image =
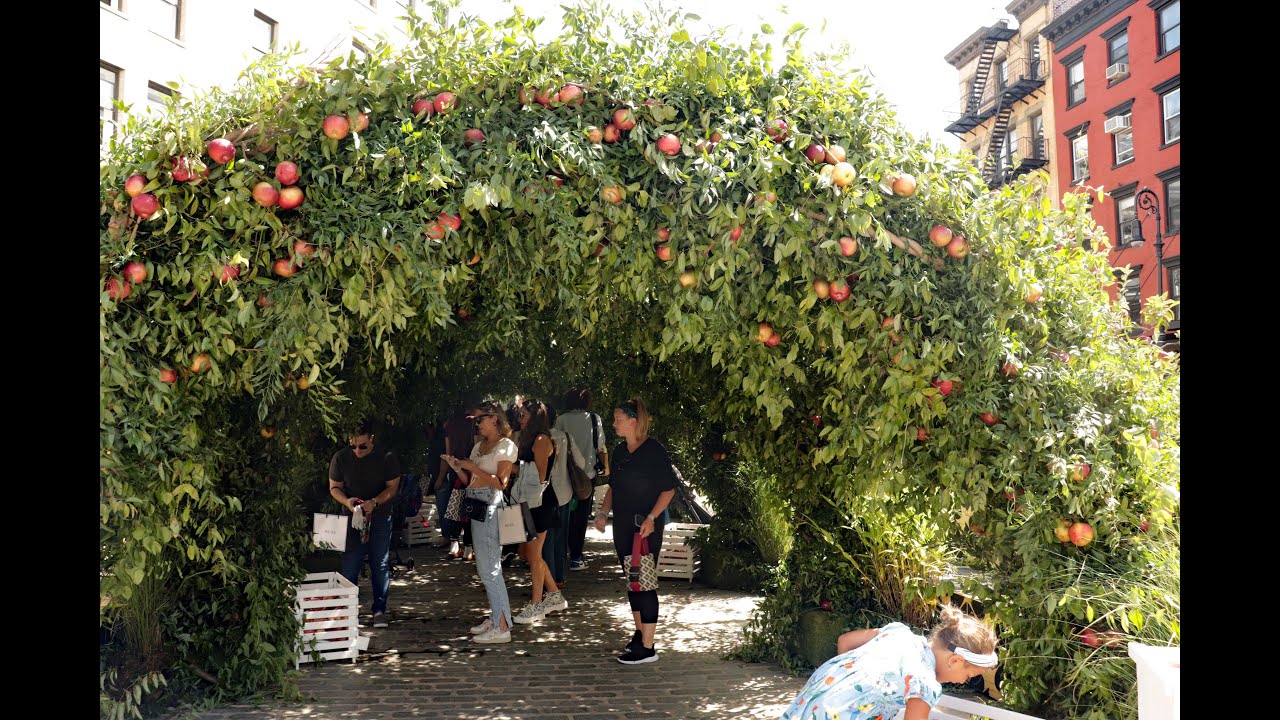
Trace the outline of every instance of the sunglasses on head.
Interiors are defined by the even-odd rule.
[[[629,417],[633,419],[638,419],[638,412],[636,406],[630,402],[623,402],[616,407]]]
[[[357,445],[349,445],[349,449],[356,450],[364,451],[369,449],[369,443],[362,443]]]

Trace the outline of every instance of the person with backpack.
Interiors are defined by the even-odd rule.
[[[591,462],[584,470],[588,477],[600,484],[598,478],[607,478],[609,474],[608,455],[604,430],[601,418],[590,410],[592,399],[591,390],[584,388],[574,388],[565,392],[562,399],[565,410],[555,421],[555,427],[571,437],[575,445]],[[586,569],[584,557],[585,535],[592,516],[594,495],[583,500],[578,500],[569,517],[567,540],[569,556],[569,570],[578,571]]]
[[[359,574],[367,556],[369,565],[372,595],[372,627],[385,628],[389,623],[387,608],[390,579],[390,553],[393,531],[392,513],[401,478],[400,461],[394,452],[375,452],[371,420],[361,421],[349,437],[349,445],[333,454],[329,467],[329,494],[352,516],[360,509],[364,524],[363,529],[354,527],[350,519],[342,566],[342,575],[354,585],[359,585]]]
[[[614,512],[613,536],[616,553],[628,575],[628,599],[633,613],[635,632],[626,647],[627,652],[617,658],[619,662],[630,665],[654,662],[657,658],[654,640],[659,607],[657,593],[656,560],[661,549],[665,510],[675,494],[677,478],[668,451],[649,433],[651,418],[645,403],[636,397],[618,404],[614,411],[613,428],[622,440],[613,451],[610,484],[601,507],[595,516],[595,528],[603,534],[610,509]]]

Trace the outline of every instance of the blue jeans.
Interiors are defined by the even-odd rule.
[[[477,572],[485,588],[491,611],[490,618],[494,628],[499,628],[504,617],[508,628],[513,627],[509,598],[502,575],[498,520],[496,514],[502,497],[500,492],[492,488],[468,489],[467,496],[487,503],[486,521],[480,522],[471,520],[471,534],[476,560]]]
[[[564,582],[568,561],[569,546],[568,544],[570,517],[569,502],[557,509],[560,521],[559,527],[549,529],[543,547],[542,556],[554,581],[558,584]]]
[[[354,585],[359,585],[359,574],[367,556],[369,560],[371,583],[373,597],[372,610],[374,614],[386,611],[390,579],[390,568],[389,557],[392,534],[392,518],[389,513],[387,516],[373,520],[370,529],[368,543],[361,543],[359,531],[349,530],[345,551],[343,556],[342,575]]]
[[[451,481],[445,481],[435,494],[435,500],[438,512],[437,516],[441,532],[445,539],[455,539],[461,532],[461,528],[458,522],[445,518],[449,497],[453,490]]]

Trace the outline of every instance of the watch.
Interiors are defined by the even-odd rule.
[[[652,514],[648,514],[647,517],[650,521],[656,521],[656,516]]]

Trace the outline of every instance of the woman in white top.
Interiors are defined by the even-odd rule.
[[[512,620],[509,598],[502,575],[499,529],[496,513],[502,502],[503,490],[507,487],[518,452],[516,444],[510,439],[511,429],[505,414],[496,403],[484,403],[476,420],[479,439],[472,450],[470,460],[447,455],[443,457],[456,472],[468,478],[467,497],[482,502],[485,508],[484,520],[470,520],[478,574],[485,588],[492,615],[479,625],[471,628],[474,642],[483,644],[506,643],[511,641],[510,631]]]

